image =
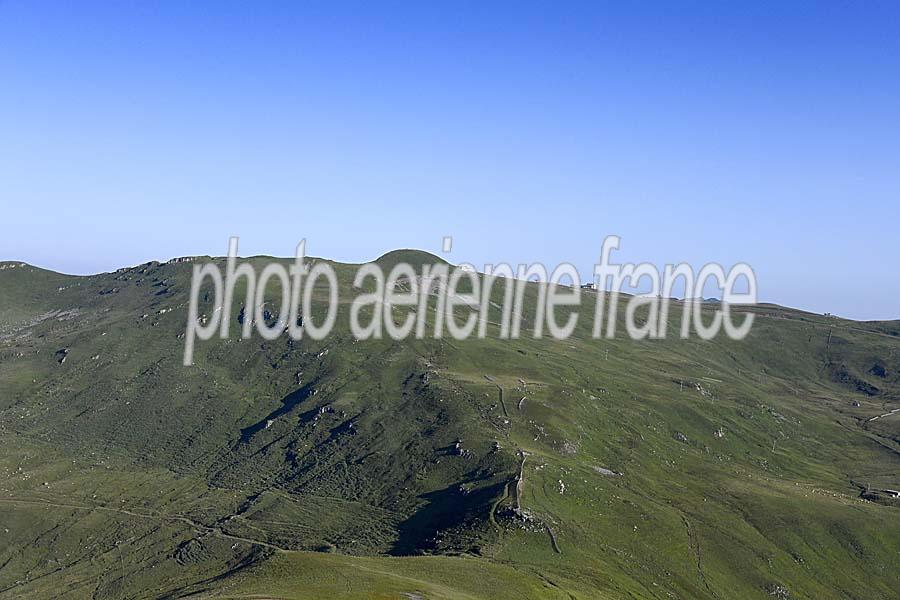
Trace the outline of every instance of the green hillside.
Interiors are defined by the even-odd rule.
[[[900,502],[882,490],[900,489],[900,410],[900,357],[900,322],[859,323],[770,305],[742,308],[758,314],[752,332],[744,341],[669,338],[643,341],[592,339],[593,293],[585,293],[576,333],[568,340],[532,339],[530,329],[538,285],[528,285],[522,339],[500,340],[493,319],[486,339],[354,340],[347,325],[355,266],[336,264],[342,301],[335,333],[321,341],[238,337],[242,289],[235,292],[231,339],[197,342],[193,367],[182,366],[192,263],[154,263],[81,278],[8,262],[0,276],[0,598],[586,598],[897,598],[900,587]],[[384,267],[404,260],[419,266],[441,259],[406,249],[378,259]],[[668,319],[676,332],[682,308],[676,303]],[[323,310],[324,289],[317,290],[314,314]]]

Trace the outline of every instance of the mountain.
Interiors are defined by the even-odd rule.
[[[485,339],[356,340],[349,332],[349,299],[341,303],[335,332],[323,340],[239,338],[242,286],[235,291],[230,338],[196,342],[193,367],[182,365],[193,261],[146,264],[86,277],[64,275],[13,261],[0,266],[0,598],[730,598],[895,598],[900,585],[900,502],[888,491],[900,488],[900,345],[900,322],[854,322],[771,305],[738,308],[757,314],[752,331],[744,341],[669,338],[639,341],[591,338],[594,294],[585,293],[575,334],[565,341],[531,336],[538,285],[528,284],[521,339],[498,339],[495,318]],[[442,259],[407,249],[378,259],[385,268],[404,261],[420,267]],[[341,300],[352,298],[355,266],[328,262],[337,271]],[[682,308],[676,303],[669,317],[671,331],[678,331]],[[324,291],[316,290],[313,314],[324,312]],[[257,272],[270,259],[256,257]]]

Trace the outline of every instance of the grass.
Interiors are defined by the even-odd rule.
[[[315,599],[334,596],[351,599],[432,598],[436,600],[462,599],[471,600],[543,598],[568,598],[563,591],[532,573],[523,572],[508,566],[471,558],[436,556],[412,557],[354,557],[317,553],[281,553],[258,565],[230,576],[221,584],[220,589],[208,596],[212,598],[247,598],[274,597],[293,600]]]
[[[191,264],[151,264],[89,277],[64,276],[27,266],[0,270],[0,532],[0,598],[310,597],[457,598],[757,598],[784,588],[794,597],[892,598],[900,585],[900,507],[862,500],[864,488],[900,488],[900,414],[869,421],[900,406],[900,327],[894,322],[856,323],[769,305],[741,309],[757,312],[755,327],[745,341],[591,339],[593,294],[586,294],[575,333],[569,340],[532,339],[527,326],[519,340],[498,340],[495,324],[481,340],[356,341],[349,335],[347,303],[341,306],[336,333],[322,341],[211,340],[197,344],[194,367],[181,366]],[[336,264],[342,298],[351,298],[353,266]],[[419,265],[436,259],[404,250],[381,259],[386,265],[411,258]],[[529,285],[525,315],[532,318],[536,287]],[[672,332],[681,324],[677,305],[669,316]],[[528,453],[518,486],[521,451]]]

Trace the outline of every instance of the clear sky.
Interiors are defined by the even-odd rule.
[[[755,267],[763,300],[862,319],[900,317],[900,2],[669,2],[663,3],[485,2],[333,3],[205,2],[53,2],[0,0],[0,259],[15,259],[66,272],[87,273],[181,255],[226,253],[228,235],[241,236],[241,254],[291,255],[298,240],[308,238],[308,254],[361,263],[399,246],[439,251],[443,235],[455,236],[451,262],[573,262],[587,275],[606,234],[623,236],[623,261],[749,263]]]

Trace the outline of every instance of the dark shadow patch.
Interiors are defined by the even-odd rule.
[[[845,386],[857,392],[862,393],[868,396],[877,396],[880,392],[879,388],[873,385],[852,373],[845,364],[838,365],[833,363],[829,365],[829,372],[832,380]]]
[[[306,385],[286,396],[281,400],[282,406],[271,412],[266,417],[254,424],[246,428],[241,429],[241,443],[248,443],[256,433],[266,428],[268,423],[288,413],[314,393],[315,381]]]
[[[887,378],[888,373],[885,365],[878,360],[869,370],[868,372],[873,375],[882,379]]]
[[[475,488],[468,492],[461,486],[457,484],[419,496],[427,502],[398,526],[398,538],[389,554],[397,556],[421,554],[428,552],[450,552],[457,551],[478,552],[478,542],[469,535],[464,536],[457,533],[478,531],[477,523],[486,521],[494,500],[502,493],[503,482],[492,485]]]

